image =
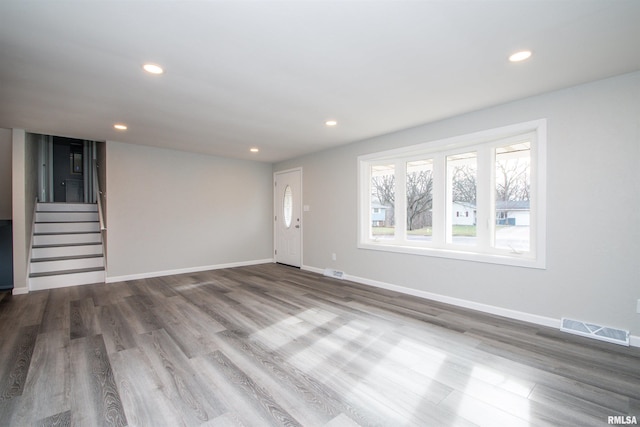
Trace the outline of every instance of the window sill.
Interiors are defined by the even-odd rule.
[[[514,255],[481,253],[465,251],[463,247],[459,249],[405,246],[405,245],[371,242],[360,242],[357,247],[360,249],[372,250],[434,257],[468,261],[503,265],[539,269],[546,269],[545,259],[537,259],[530,257],[530,254],[512,254]]]

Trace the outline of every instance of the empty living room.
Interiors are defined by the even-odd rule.
[[[640,2],[634,0],[338,1],[2,1],[0,7],[0,426],[600,426],[640,424],[640,48]]]

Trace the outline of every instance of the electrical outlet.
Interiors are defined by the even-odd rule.
[[[336,253],[332,253],[332,261],[336,261],[337,259]],[[640,301],[639,299],[639,303],[640,305]]]
[[[636,309],[637,313],[639,313],[640,315],[640,299],[638,299],[637,302],[637,311]]]

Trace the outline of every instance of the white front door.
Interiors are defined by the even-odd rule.
[[[274,188],[275,194],[274,200],[275,208],[275,258],[276,262],[297,267],[301,266],[302,251],[301,246],[302,239],[301,194],[302,185],[301,176],[301,170],[292,170],[290,171],[276,173],[274,178],[275,184]]]

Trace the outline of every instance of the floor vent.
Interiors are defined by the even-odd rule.
[[[566,318],[562,318],[561,327],[561,331],[588,337],[599,340],[626,346],[630,345],[629,331],[594,324]]]
[[[330,277],[338,279],[344,279],[345,275],[343,271],[326,268],[324,271],[324,276]]]

